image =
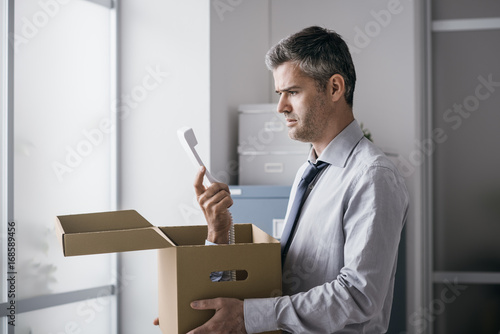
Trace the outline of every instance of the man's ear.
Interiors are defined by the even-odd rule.
[[[336,102],[343,98],[345,94],[345,82],[343,77],[339,74],[335,74],[330,77],[329,82],[329,92],[331,95],[332,101]]]

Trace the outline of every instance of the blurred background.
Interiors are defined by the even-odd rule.
[[[161,333],[152,323],[158,310],[156,250],[64,258],[54,228],[56,215],[135,208],[155,226],[205,224],[191,188],[196,170],[178,143],[176,132],[181,126],[193,127],[199,142],[197,148],[214,175],[231,186],[235,200],[235,222],[253,222],[277,237],[297,163],[308,158],[303,146],[282,147],[268,139],[285,137],[281,118],[273,110],[277,101],[272,76],[263,63],[266,51],[282,38],[312,24],[336,30],[349,44],[358,76],[354,100],[354,116],[371,134],[373,141],[389,155],[405,178],[411,197],[410,214],[400,249],[394,308],[389,333],[500,333],[500,92],[500,2],[495,0],[189,0],[177,1],[97,0],[0,0],[1,146],[1,252],[0,333]],[[255,218],[246,213],[264,202],[273,206]],[[15,327],[8,325],[10,300],[16,300]],[[10,267],[9,236],[15,237],[14,267]]]

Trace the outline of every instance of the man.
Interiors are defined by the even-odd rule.
[[[280,329],[292,333],[383,333],[387,331],[390,315],[399,240],[406,218],[409,200],[406,188],[395,167],[381,151],[365,138],[352,113],[353,97],[356,77],[354,67],[347,45],[337,33],[318,27],[309,27],[281,41],[266,54],[266,64],[273,73],[276,91],[279,95],[278,112],[285,116],[291,139],[312,143],[308,161],[299,169],[293,185],[287,212],[286,236],[282,237],[283,285],[283,297],[244,300],[221,298],[192,302],[194,309],[215,309],[216,313],[210,321],[189,333],[255,333]],[[202,168],[195,179],[195,191],[209,226],[208,242],[226,243],[230,220],[227,209],[232,203],[227,186],[223,184],[214,184],[206,189],[202,184],[204,172]],[[306,188],[306,194],[301,209],[296,208],[295,197],[302,198],[301,181],[303,174],[313,169],[318,172]],[[298,210],[297,220],[293,217]]]

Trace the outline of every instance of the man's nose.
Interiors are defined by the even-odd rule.
[[[277,108],[277,112],[280,113],[291,112],[291,108],[289,104],[288,100],[285,93],[284,93],[280,95],[280,97]]]

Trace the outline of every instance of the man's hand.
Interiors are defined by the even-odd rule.
[[[201,167],[195,178],[194,187],[198,203],[199,203],[208,224],[208,233],[207,240],[214,243],[221,244],[228,243],[228,234],[231,224],[231,216],[228,209],[233,203],[228,186],[223,183],[213,183],[210,187],[206,188],[203,184],[203,180],[205,172],[205,168]]]
[[[216,299],[211,299],[195,301],[191,303],[191,308],[198,310],[214,309],[216,312],[212,318],[203,325],[189,332],[188,334],[220,333],[230,333],[245,334],[247,333],[245,328],[244,319],[243,301],[238,299],[230,298],[214,298]]]

